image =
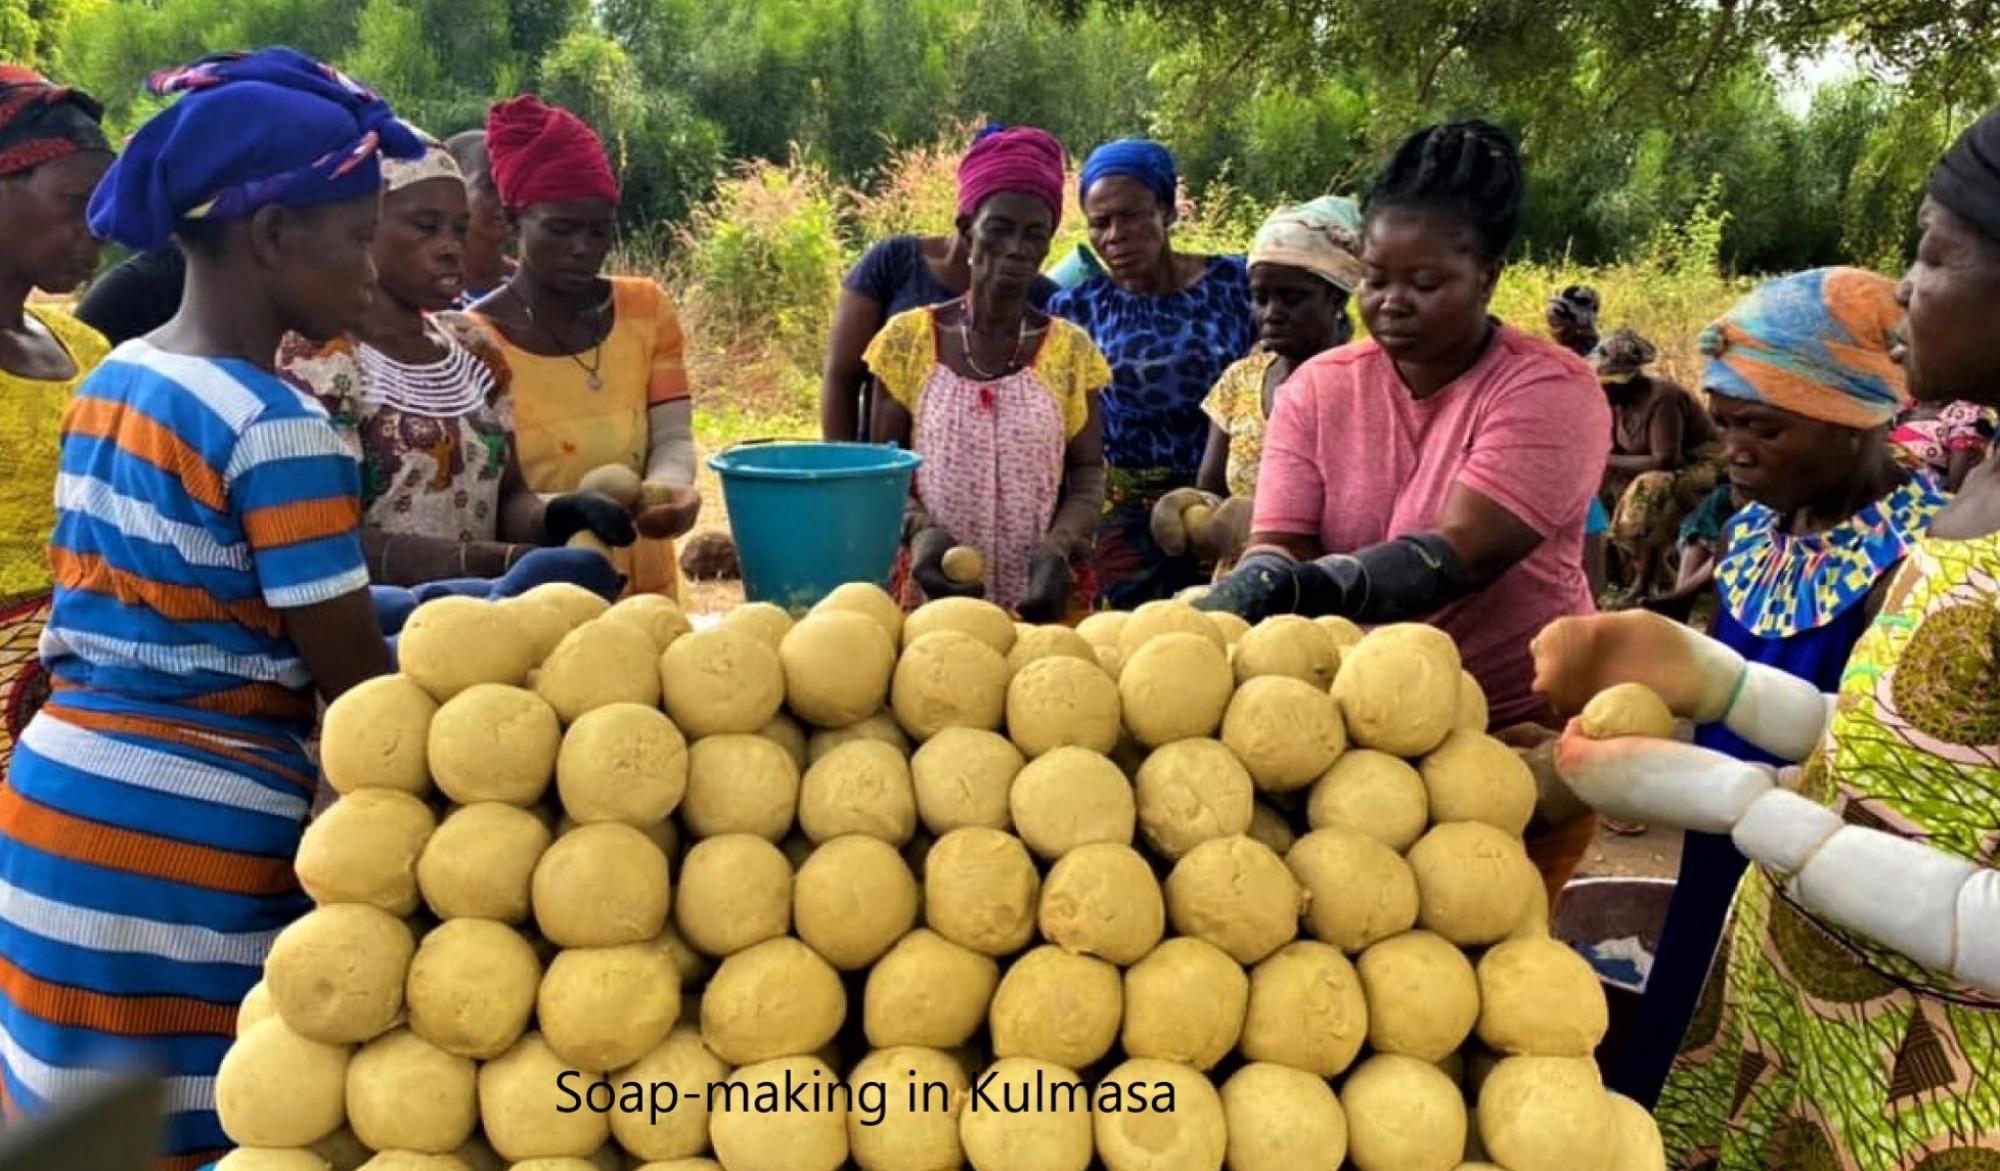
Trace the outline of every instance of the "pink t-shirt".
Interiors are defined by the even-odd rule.
[[[1380,346],[1371,339],[1322,354],[1301,367],[1285,382],[1269,421],[1255,503],[1255,531],[1318,536],[1326,551],[1348,553],[1408,534],[1433,531],[1451,488],[1461,484],[1500,504],[1545,538],[1532,553],[1486,588],[1423,619],[1453,634],[1468,669],[1486,690],[1496,725],[1534,717],[1542,705],[1531,692],[1530,640],[1554,618],[1595,611],[1580,558],[1585,514],[1605,471],[1611,423],[1607,401],[1590,369],[1571,352],[1503,325],[1486,354],[1461,378],[1422,401],[1414,400]]]

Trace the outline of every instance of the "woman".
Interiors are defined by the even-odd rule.
[[[680,582],[672,540],[691,529],[699,510],[690,400],[679,320],[669,296],[651,279],[600,275],[612,238],[619,189],[599,137],[574,115],[530,95],[496,104],[489,113],[486,142],[496,187],[521,244],[519,267],[503,289],[479,303],[471,314],[497,334],[512,380],[516,448],[528,488],[543,494],[574,493],[585,475],[612,463],[641,474],[649,488],[633,519],[642,540],[614,552],[613,563],[630,578],[629,590],[679,598]]]
[[[0,780],[4,780],[14,741],[49,692],[37,655],[37,643],[48,615],[53,581],[46,547],[55,522],[53,490],[58,470],[60,418],[77,384],[103,358],[108,346],[95,331],[54,308],[27,304],[32,289],[67,294],[95,270],[99,249],[83,215],[90,193],[111,162],[110,147],[99,125],[101,106],[83,92],[54,86],[38,74],[16,66],[0,64],[0,470],[0,685]]]
[[[1487,310],[1519,221],[1523,177],[1512,139],[1489,123],[1468,122],[1421,129],[1398,148],[1366,199],[1360,307],[1370,338],[1316,357],[1295,372],[1277,402],[1266,439],[1249,552],[1198,606],[1232,611],[1254,622],[1278,612],[1344,616],[1365,625],[1423,619],[1450,633],[1489,699],[1495,728],[1535,719],[1545,710],[1531,690],[1530,639],[1551,619],[1594,609],[1582,563],[1583,521],[1608,449],[1609,409],[1580,359],[1495,320]],[[1558,890],[1589,844],[1594,821],[1586,815],[1531,844],[1552,890]]]
[[[1211,424],[1197,486],[1212,495],[1253,499],[1267,422],[1279,387],[1304,362],[1351,339],[1353,330],[1346,303],[1362,279],[1360,210],[1353,200],[1328,195],[1302,205],[1280,209],[1267,219],[1254,239],[1248,259],[1253,318],[1258,332],[1258,351],[1228,367],[1202,404]]]
[[[452,307],[466,309],[500,289],[513,277],[517,263],[505,253],[510,240],[508,221],[493,181],[483,129],[471,129],[452,136],[445,144],[463,177],[470,218],[464,244],[462,287]]]
[[[279,374],[324,405],[362,468],[363,537],[373,583],[407,587],[449,578],[500,577],[526,553],[588,531],[609,546],[631,545],[635,531],[623,508],[604,496],[578,492],[545,502],[526,487],[515,457],[507,365],[488,334],[460,318],[434,315],[450,306],[460,290],[469,217],[465,181],[445,147],[425,137],[426,151],[419,160],[384,162],[385,195],[373,249],[377,288],[368,309],[352,329],[328,344],[289,336],[279,355]],[[607,577],[601,558],[585,550],[546,551],[537,561],[569,562],[573,571]]]
[[[1107,504],[1096,538],[1093,568],[1102,604],[1126,610],[1201,583],[1204,575],[1193,557],[1169,555],[1151,535],[1151,514],[1162,495],[1197,482],[1209,429],[1200,404],[1227,368],[1248,354],[1256,338],[1246,261],[1242,257],[1186,255],[1174,250],[1170,229],[1176,218],[1177,171],[1171,154],[1156,142],[1123,139],[1100,147],[1083,164],[1080,192],[1091,246],[1108,271],[1051,298],[1049,312],[1083,327],[1109,362],[1114,378],[1104,400],[1104,454],[1107,465]]]
[[[1545,321],[1551,337],[1560,345],[1587,360],[1600,342],[1596,325],[1601,299],[1595,289],[1585,285],[1573,285],[1565,288],[1550,298],[1545,315]]]
[[[905,525],[907,546],[902,601],[909,609],[927,599],[956,595],[982,596],[1032,622],[1056,622],[1090,604],[1087,570],[1079,581],[1073,566],[1085,563],[1104,493],[1101,419],[1098,393],[1111,379],[1109,367],[1081,329],[1032,309],[1029,289],[1061,217],[1065,181],[1063,149],[1047,132],[1020,126],[980,139],[959,166],[959,228],[971,268],[971,288],[962,299],[903,313],[891,319],[866,352],[867,366],[888,392],[877,408],[878,433],[923,455]],[[961,543],[981,551],[986,567],[983,584],[956,584],[943,574],[943,554]]]
[[[1572,725],[1558,752],[1564,778],[1599,808],[1713,832],[1726,831],[1754,865],[1738,890],[1724,944],[1657,1110],[1674,1168],[1838,1167],[1864,1171],[1985,1167],[2000,1154],[2000,955],[2000,870],[1994,869],[1993,830],[2000,822],[2000,735],[1992,714],[2000,686],[1992,622],[2000,601],[2000,471],[1987,464],[1973,471],[1892,580],[1877,617],[1850,656],[1837,697],[1654,615],[1633,612],[1557,624],[1537,640],[1538,684],[1566,712],[1609,683],[1628,680],[1650,684],[1683,716],[1727,729],[1784,761],[1812,758],[1803,771],[1773,774],[1698,746],[1639,739],[1586,742]],[[1909,388],[1919,401],[2000,405],[2000,358],[1989,343],[2000,287],[2000,111],[1968,129],[1930,175],[1917,257],[1900,288]]]
[[[2000,419],[2000,412],[1973,402],[1961,401],[1941,404],[1913,403],[1900,415],[1890,433],[1889,440],[1913,462],[1929,470],[1950,492],[1957,492],[1971,471],[1988,457]]]
[[[1599,381],[1612,408],[1612,445],[1601,499],[1612,512],[1611,538],[1622,557],[1629,596],[1640,600],[1664,588],[1668,553],[1672,550],[1681,519],[1713,490],[1721,473],[1717,428],[1701,405],[1677,383],[1645,373],[1657,354],[1652,344],[1631,329],[1619,329],[1601,341],[1593,355]]]
[[[866,420],[862,403],[867,377],[865,352],[888,319],[913,309],[955,300],[965,295],[971,282],[969,245],[962,229],[941,236],[898,235],[879,241],[868,250],[843,279],[830,331],[821,391],[821,428],[823,441],[840,442],[871,438],[861,430]],[[1038,275],[1029,288],[1029,305],[1040,311],[1058,287],[1053,281]],[[992,124],[973,143],[999,132],[1004,128]]]
[[[1807,680],[1822,691],[1836,690],[1850,653],[1872,620],[1894,572],[1946,499],[1930,476],[1903,469],[1886,443],[1886,429],[1906,396],[1906,379],[1890,358],[1891,328],[1900,316],[1893,281],[1859,269],[1813,270],[1767,283],[1703,334],[1704,384],[1724,440],[1730,481],[1750,503],[1725,525],[1714,576],[1721,595],[1712,635],[1744,658]],[[1612,1087],[1648,1105],[1654,1102],[1693,1011],[1745,861],[1726,837],[1692,832],[1684,840],[1679,879],[1647,983],[1639,1033],[1609,1074]],[[1718,724],[1698,728],[1694,742],[1746,761],[1781,763]]]
[[[1342,615],[1369,624],[1425,617],[1454,635],[1502,725],[1538,715],[1527,642],[1551,618],[1592,610],[1581,562],[1582,527],[1606,451],[1610,411],[1582,363],[1554,346],[1497,322],[1488,315],[1489,301],[1518,222],[1522,177],[1511,139],[1486,123],[1428,127],[1403,142],[1367,197],[1360,306],[1370,339],[1315,357],[1293,373],[1272,414],[1260,471],[1251,552],[1202,605],[1258,619],[1280,611]]]
[[[237,1005],[258,978],[273,935],[308,907],[291,868],[316,779],[304,745],[317,705],[386,670],[388,657],[371,609],[361,545],[357,469],[321,409],[274,376],[273,359],[287,330],[329,337],[366,305],[380,182],[377,151],[410,158],[421,148],[381,100],[324,66],[286,49],[217,56],[154,77],[154,93],[183,95],[139,128],[89,200],[94,234],[141,251],[178,239],[188,258],[187,296],[165,328],[121,346],[84,380],[64,418],[52,557],[58,584],[42,652],[56,692],[21,736],[0,810],[0,945],[11,971],[0,990],[0,1071],[11,1107],[34,1114],[111,1068],[141,1063],[167,1075],[162,1171],[200,1166],[229,1146],[216,1118],[213,1080],[234,1032]]]

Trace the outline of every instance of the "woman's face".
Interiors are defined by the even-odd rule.
[[[1053,216],[1043,201],[1024,194],[1002,191],[981,203],[966,228],[973,286],[1023,298],[1048,254],[1053,234]]]
[[[610,202],[599,198],[537,204],[517,214],[521,245],[520,261],[542,286],[560,295],[581,295],[594,287],[614,240],[614,208]]]
[[[1723,439],[1727,471],[1732,484],[1745,496],[1785,514],[1827,498],[1858,469],[1873,465],[1862,457],[1871,442],[1880,445],[1882,431],[1867,432],[1810,419],[1782,409],[1711,393],[1708,397],[1711,413]]]
[[[378,194],[304,209],[268,209],[275,215],[269,228],[256,230],[259,241],[267,247],[263,262],[271,271],[271,295],[289,329],[321,342],[352,328],[370,305],[378,279],[371,255],[382,203]]]
[[[463,288],[463,256],[471,218],[464,184],[452,178],[433,178],[384,195],[380,223],[372,250],[379,286],[390,298],[409,308],[433,312],[449,308]]]
[[[1151,190],[1137,180],[1123,175],[1101,178],[1084,194],[1083,205],[1091,248],[1102,258],[1114,282],[1123,287],[1142,282],[1148,274],[1157,271],[1169,252],[1168,209],[1161,204]]]
[[[1993,306],[2000,301],[2000,244],[1988,238],[1961,217],[1927,198],[1919,215],[1923,231],[1915,259],[1898,288],[1897,297],[1908,313],[1900,356],[1907,370],[1911,395],[1926,402],[1970,401],[2000,405],[2000,350],[1992,344]]]
[[[9,268],[45,292],[59,294],[71,291],[95,274],[101,247],[87,227],[86,210],[90,196],[112,161],[108,152],[76,152],[0,179],[0,254]]]
[[[1253,317],[1262,346],[1296,364],[1343,343],[1351,336],[1352,326],[1346,311],[1347,295],[1331,282],[1308,270],[1288,265],[1261,263],[1250,266],[1249,275]]]
[[[1366,274],[1359,296],[1362,317],[1370,333],[1395,362],[1421,364],[1437,361],[1473,345],[1486,329],[1488,307],[1500,266],[1481,257],[1473,230],[1456,218],[1435,212],[1389,208],[1368,218],[1362,251]]]

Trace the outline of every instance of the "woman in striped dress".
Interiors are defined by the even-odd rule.
[[[90,200],[95,234],[141,251],[177,240],[189,258],[186,297],[167,326],[120,346],[84,381],[64,418],[52,559],[58,586],[42,649],[55,694],[23,733],[0,807],[0,1074],[10,1112],[33,1113],[115,1067],[144,1066],[168,1077],[168,1114],[160,1171],[194,1168],[229,1146],[215,1116],[213,1079],[274,934],[307,906],[290,868],[315,784],[304,746],[318,699],[329,699],[388,666],[367,593],[356,467],[322,409],[275,378],[271,364],[286,330],[329,337],[365,305],[383,153],[411,158],[420,146],[375,96],[290,49],[213,57],[153,79],[155,93],[185,95],[141,128]]]

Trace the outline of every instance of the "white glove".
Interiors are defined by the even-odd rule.
[[[1579,797],[1614,817],[1729,835],[1741,854],[1771,871],[1795,901],[1830,923],[1892,949],[1928,968],[1991,995],[2000,996],[2000,872],[1894,834],[1846,824],[1831,810],[1780,787],[1773,773],[1713,751],[1673,741],[1630,738],[1590,741],[1574,720],[1557,747],[1557,768]]]

